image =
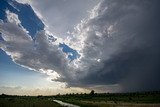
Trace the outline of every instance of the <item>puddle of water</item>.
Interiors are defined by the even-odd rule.
[[[79,107],[81,106],[74,105],[69,103],[63,102],[59,100],[53,100],[53,101],[58,103],[63,106],[72,107]]]

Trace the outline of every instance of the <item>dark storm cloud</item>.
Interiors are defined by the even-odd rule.
[[[81,76],[83,71],[77,71],[78,78],[74,82],[68,83],[72,86],[82,86],[87,87],[85,86],[108,85],[119,84],[122,89],[118,91],[133,91],[156,90],[160,89],[159,81],[160,82],[160,31],[160,10],[159,6],[160,2],[159,0],[152,0],[154,1],[146,0],[118,0],[120,1],[112,0],[107,0],[102,2],[97,10],[97,16],[89,20],[84,29],[90,26],[91,30],[87,32],[87,38],[85,42],[85,47],[83,50],[84,56],[82,59],[83,66],[88,66],[85,72],[85,75]],[[93,61],[94,58],[99,58],[102,60],[99,62]],[[101,36],[97,35],[94,31],[100,32]]]
[[[75,35],[70,39],[70,44],[76,46],[82,57],[71,62],[70,63],[63,52],[59,49],[57,45],[50,44],[47,39],[46,31],[37,32],[36,46],[36,48],[33,44],[33,42],[23,28],[19,28],[18,26],[13,23],[9,22],[5,23],[1,22],[0,25],[0,29],[3,34],[2,36],[5,42],[1,42],[1,48],[17,63],[28,68],[33,69],[37,71],[42,71],[49,75],[53,71],[57,72],[60,76],[60,78],[54,78],[54,81],[66,82],[69,86],[84,87],[86,88],[91,87],[103,90],[128,91],[159,90],[160,88],[159,81],[160,83],[160,19],[160,6],[159,8],[160,1],[158,0],[104,0],[93,9],[89,18],[82,21],[82,23],[78,24],[75,31],[71,33]]]

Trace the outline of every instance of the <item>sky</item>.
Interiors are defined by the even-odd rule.
[[[147,91],[155,91],[160,90],[159,82],[160,82],[160,35],[160,10],[159,6],[160,2],[159,0],[84,0],[47,0],[43,1],[39,0],[0,0],[0,95],[1,93],[16,95],[54,95],[59,93],[63,94],[68,93],[86,93],[93,89],[97,92],[124,92]]]

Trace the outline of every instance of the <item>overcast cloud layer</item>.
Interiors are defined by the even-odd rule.
[[[105,0],[98,4],[97,4],[91,12],[90,16],[79,23],[75,29],[71,34],[75,35],[68,40],[63,40],[69,42],[70,46],[77,50],[81,55],[80,59],[73,60],[71,63],[66,56],[56,44],[48,42],[46,31],[41,31],[37,33],[36,43],[35,45],[25,29],[21,25],[19,28],[20,22],[15,17],[13,21],[8,19],[7,23],[0,22],[0,30],[3,34],[2,37],[6,41],[0,42],[1,47],[16,63],[34,70],[36,71],[43,72],[50,76],[52,76],[54,81],[58,81],[65,82],[70,86],[83,87],[97,87],[102,89],[111,90],[110,88],[115,91],[136,91],[159,90],[160,88],[159,82],[160,68],[160,19],[160,10],[159,6],[160,2],[159,0]],[[68,21],[63,22],[59,24],[68,23]],[[46,19],[49,21],[50,19]]]

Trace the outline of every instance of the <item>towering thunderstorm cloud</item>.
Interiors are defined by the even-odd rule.
[[[18,64],[33,70],[45,73],[53,78],[53,81],[67,82],[68,86],[79,87],[94,87],[96,86],[105,88],[109,90],[111,86],[115,91],[135,91],[152,90],[156,90],[160,89],[159,81],[160,69],[160,13],[159,0],[103,0],[91,10],[89,17],[84,19],[76,26],[74,31],[69,34],[73,35],[67,39],[63,37],[63,40],[80,54],[80,57],[71,61],[70,61],[66,55],[55,41],[49,43],[48,35],[46,30],[38,31],[35,37],[36,37],[35,42],[31,37],[25,28],[21,24],[21,22],[16,15],[10,14],[8,10],[8,18],[7,22],[0,21],[0,29],[1,35],[4,41],[0,41],[0,48],[10,55],[13,61]]]

